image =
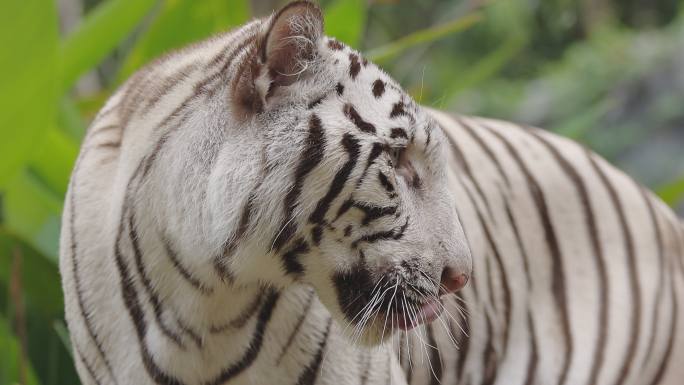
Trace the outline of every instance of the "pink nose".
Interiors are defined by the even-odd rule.
[[[445,267],[442,273],[441,278],[441,285],[440,294],[447,294],[455,292],[459,290],[465,286],[468,281],[469,277],[468,275],[457,271],[449,267]]]

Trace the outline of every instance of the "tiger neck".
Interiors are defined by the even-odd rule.
[[[312,288],[308,285],[298,284],[282,289],[276,289],[255,284],[239,286],[217,277],[194,290],[175,291],[173,296],[167,295],[161,309],[162,335],[165,327],[173,338],[162,338],[165,343],[155,344],[159,349],[155,356],[165,356],[163,350],[188,352],[195,349],[201,353],[221,351],[221,354],[201,354],[202,361],[174,362],[175,366],[203,367],[207,373],[212,373],[224,363],[243,362],[245,367],[223,369],[221,373],[228,373],[238,383],[250,377],[250,373],[259,373],[261,383],[297,383],[312,376],[318,384],[341,384],[340,378],[356,377],[368,384],[386,383],[391,375],[393,384],[404,384],[403,375],[391,347],[361,348],[352,345],[342,334],[342,328],[335,322]],[[188,283],[177,281],[167,286],[177,288]],[[187,280],[182,274],[177,274],[178,279]],[[263,375],[271,378],[262,381]]]

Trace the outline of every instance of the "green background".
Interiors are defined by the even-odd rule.
[[[353,46],[385,68],[421,103],[466,114],[478,114],[541,126],[583,142],[657,192],[669,204],[683,212],[684,173],[684,0],[586,0],[396,1],[330,0],[321,2],[326,15],[326,32]],[[61,212],[68,179],[86,126],[113,90],[135,70],[166,51],[238,25],[255,16],[264,16],[283,1],[187,0],[0,0],[0,384],[78,384],[70,353],[58,272],[58,238]]]

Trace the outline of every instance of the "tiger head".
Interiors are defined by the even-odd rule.
[[[378,344],[400,328],[405,330],[437,318],[442,308],[439,297],[464,287],[471,271],[471,256],[449,187],[445,135],[435,121],[389,76],[357,52],[334,39],[324,36],[321,10],[310,2],[293,2],[262,23],[235,74],[227,95],[231,118],[240,134],[259,138],[254,146],[244,143],[231,149],[233,159],[258,159],[261,166],[249,167],[249,177],[238,182],[252,188],[242,192],[243,216],[234,211],[234,231],[223,254],[225,267],[243,282],[253,280],[281,287],[299,283],[311,285],[335,319],[362,344]]]

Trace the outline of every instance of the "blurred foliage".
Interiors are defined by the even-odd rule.
[[[681,206],[684,195],[684,58],[684,2],[680,0],[656,0],[648,2],[633,0],[420,0],[405,2],[386,0],[321,0],[326,16],[325,32],[363,51],[399,80],[421,103],[465,113],[485,115],[543,126],[587,144],[657,191],[668,204]],[[90,120],[115,88],[137,69],[166,52],[236,26],[281,5],[284,1],[208,0],[7,0],[0,2],[0,45],[3,51],[0,63],[0,155],[0,384],[78,384],[63,318],[63,306],[58,269],[58,240],[63,199],[81,139]],[[76,4],[86,10],[75,25],[65,22]]]

